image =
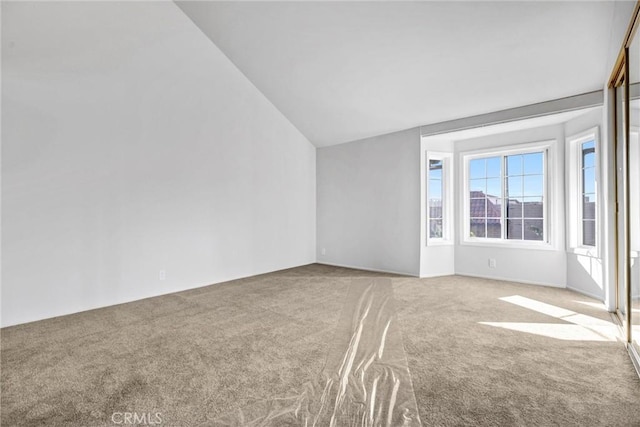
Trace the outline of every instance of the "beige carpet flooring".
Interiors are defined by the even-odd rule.
[[[422,425],[447,426],[640,426],[640,382],[622,344],[611,337],[610,315],[593,299],[566,290],[455,276],[430,279],[407,278],[318,265],[310,265],[127,304],[1,329],[0,421],[2,426],[114,426],[112,414],[128,412],[160,414],[163,426],[208,426],[225,414],[276,397],[295,396],[323,370],[351,281],[357,277],[386,277],[392,280],[397,317]]]

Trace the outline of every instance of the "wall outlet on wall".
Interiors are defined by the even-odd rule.
[[[326,255],[326,250],[327,249],[323,248],[321,250],[321,255]]]
[[[488,260],[488,264],[489,268],[496,268],[496,259],[492,258],[489,258]]]
[[[159,279],[160,281],[164,281],[166,278],[166,271],[164,270],[160,270],[159,273]]]

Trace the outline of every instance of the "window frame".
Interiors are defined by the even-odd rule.
[[[566,137],[566,141],[569,152],[568,203],[568,211],[569,251],[578,254],[599,257],[601,244],[599,231],[600,219],[599,211],[600,207],[600,134],[599,125]],[[583,225],[582,196],[584,185],[582,173],[583,166],[582,145],[590,141],[594,141],[595,167],[595,188],[594,186],[596,204],[595,211],[595,246],[583,245]]]
[[[481,246],[489,246],[549,250],[555,250],[555,239],[553,233],[553,220],[552,215],[554,211],[553,188],[554,154],[557,141],[554,139],[535,142],[502,146],[464,152],[460,153],[461,184],[462,190],[460,204],[463,208],[460,218],[460,228],[461,232],[460,245]],[[501,238],[470,237],[470,213],[469,180],[470,176],[469,165],[471,160],[490,157],[501,157],[501,174],[502,198],[504,202],[505,188],[505,178],[504,161],[507,156],[543,152],[543,199],[544,203],[543,212],[543,240],[536,241],[532,240],[525,240],[507,239],[504,235],[504,229],[506,223],[507,208],[503,207],[501,217],[503,230]]]
[[[453,153],[426,150],[425,155],[425,176],[424,181],[426,186],[425,193],[425,241],[427,246],[448,245],[454,244],[453,225],[453,213],[454,215],[453,196],[454,185],[453,178]],[[442,197],[442,237],[430,237],[430,223],[431,219],[429,203],[430,180],[429,167],[430,160],[438,160],[442,162],[442,187],[441,191]]]

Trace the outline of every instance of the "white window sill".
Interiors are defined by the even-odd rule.
[[[555,246],[547,242],[533,241],[509,241],[501,239],[468,239],[461,241],[461,245],[466,246],[491,247],[498,247],[508,249],[523,249],[532,250],[555,251],[559,250]]]
[[[454,241],[451,239],[428,239],[426,245],[427,246],[450,246],[454,244]]]
[[[572,253],[576,255],[586,256],[594,258],[599,258],[600,256],[597,247],[581,246],[579,247],[574,247],[570,248],[569,253]]]

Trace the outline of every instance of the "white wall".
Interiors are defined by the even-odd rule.
[[[420,272],[420,141],[419,128],[330,147],[317,149],[317,260],[321,263],[401,273],[418,276]]]
[[[566,258],[564,232],[564,129],[562,124],[554,125],[475,138],[456,142],[455,147],[455,158],[457,170],[455,174],[457,192],[455,197],[460,197],[462,185],[460,173],[462,167],[461,156],[464,152],[518,144],[545,141],[555,139],[557,143],[553,158],[553,165],[550,171],[553,181],[551,195],[554,205],[551,226],[552,240],[554,247],[550,249],[535,249],[466,244],[458,238],[455,249],[455,270],[457,274],[484,277],[528,283],[562,287],[566,286]],[[462,218],[460,209],[456,209],[456,225],[459,231],[462,226]],[[496,268],[489,268],[489,257],[496,260]],[[459,198],[456,202],[461,206]]]
[[[597,109],[565,123],[565,134],[567,138],[598,126],[599,130],[599,142],[597,156],[599,175],[597,186],[598,207],[597,242],[599,246],[598,250],[586,251],[575,250],[569,247],[567,249],[567,287],[603,301],[605,300],[604,275],[604,252],[601,246],[607,241],[605,233],[606,225],[602,220],[605,206],[605,200],[603,195],[602,178],[607,172],[606,166],[603,162],[602,150],[607,141],[603,138],[602,125],[603,109]],[[568,155],[566,161],[566,172],[565,176],[567,180],[565,204],[568,213],[571,200],[571,192],[576,190],[569,188],[570,177],[566,174],[571,173]],[[568,215],[567,221],[575,220]],[[578,182],[574,181],[574,185],[579,186]]]
[[[2,226],[2,326],[6,326],[172,292],[315,261],[315,149],[172,2],[2,2]],[[166,281],[159,280],[159,270],[166,270]]]
[[[618,0],[613,2],[613,7],[611,17],[611,34],[607,51],[607,57],[602,59],[604,67],[605,82],[603,89],[607,90],[609,77],[615,63],[620,52],[624,38],[626,33],[637,1],[629,0]]]

